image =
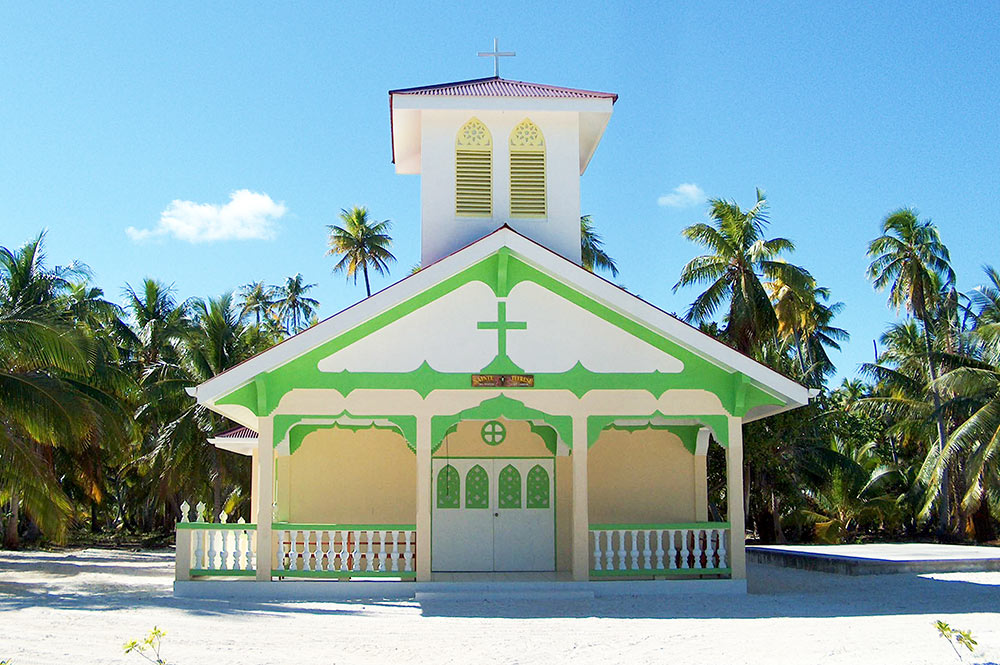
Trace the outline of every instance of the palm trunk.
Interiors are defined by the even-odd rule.
[[[804,379],[806,378],[806,367],[805,362],[802,351],[801,344],[801,337],[798,331],[796,329],[794,332],[794,337],[798,359],[799,361],[801,371]]]
[[[362,265],[367,295],[369,297],[371,296],[371,292],[367,267],[367,265],[363,263]]]
[[[983,497],[977,510],[972,514],[971,519],[973,525],[975,540],[980,543],[996,541],[997,536],[996,531],[993,526],[992,520],[987,499]]]
[[[19,498],[16,492],[11,497],[9,502],[10,514],[6,524],[3,542],[4,548],[9,549],[17,549],[20,544],[18,529],[19,523]]]
[[[98,534],[101,530],[98,520],[98,506],[96,501],[91,500],[90,505],[90,530],[92,534]]]
[[[938,441],[937,445],[939,461],[945,447],[947,438],[943,415],[940,411],[941,405],[941,398],[935,385],[937,378],[937,368],[932,356],[933,352],[929,324],[925,316],[923,321],[925,343],[928,359],[928,367],[931,380],[930,392],[932,397],[938,434]],[[946,464],[942,468],[941,487],[941,496],[939,506],[939,532],[943,535],[950,532],[950,481],[948,468]]]
[[[213,463],[213,522],[218,522],[222,511],[222,489],[220,464],[218,447],[213,446],[212,465]]]
[[[786,544],[787,540],[783,532],[780,519],[780,508],[778,496],[773,490],[771,493],[771,509],[773,522],[774,540],[776,544]]]

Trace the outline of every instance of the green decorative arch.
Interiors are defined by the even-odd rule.
[[[345,410],[337,415],[293,415],[279,414],[274,417],[274,447],[278,445],[288,437],[289,454],[294,453],[301,445],[307,435],[322,429],[344,429],[352,431],[371,429],[379,429],[393,431],[401,435],[411,451],[415,452],[416,440],[416,417],[409,415],[390,415],[362,416],[354,415]]]
[[[551,415],[528,407],[521,402],[502,394],[486,400],[478,405],[451,415],[433,416],[431,420],[432,451],[436,451],[442,444],[446,435],[454,431],[461,421],[486,421],[499,419],[527,421],[533,424],[532,431],[541,435],[548,448],[551,444],[535,427],[545,427],[555,432],[555,439],[549,449],[554,453],[556,445],[560,439],[568,444],[572,441],[572,420],[570,416]]]
[[[588,446],[593,446],[603,431],[610,429],[633,431],[649,429],[670,431],[678,435],[685,447],[693,454],[696,448],[697,432],[703,426],[710,428],[716,440],[724,447],[728,447],[728,417],[724,415],[665,415],[658,411],[650,415],[632,416],[588,416]],[[701,425],[687,425],[684,421],[696,420]],[[641,423],[631,424],[622,424],[621,421],[646,421]],[[663,423],[656,421],[675,421]]]
[[[442,467],[437,476],[437,503],[436,507],[440,509],[458,509],[460,506],[460,475],[456,468],[449,464]]]

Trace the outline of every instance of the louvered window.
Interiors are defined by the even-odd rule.
[[[531,120],[526,119],[515,127],[510,136],[510,195],[511,215],[517,217],[546,217],[546,188],[544,139],[541,131]]]
[[[492,143],[490,133],[484,124],[476,118],[472,118],[460,129],[456,141],[456,178],[455,203],[457,216],[492,217]]]

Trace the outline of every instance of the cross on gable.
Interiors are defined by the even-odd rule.
[[[497,304],[498,312],[497,317],[497,321],[491,322],[477,322],[477,328],[481,330],[497,330],[498,334],[498,356],[501,358],[506,358],[507,339],[506,336],[508,330],[523,330],[527,328],[527,323],[523,321],[507,321],[506,316],[506,302],[501,300]]]
[[[499,61],[500,57],[512,57],[517,54],[514,52],[500,52],[498,46],[498,38],[494,38],[494,48],[493,52],[478,52],[476,56],[483,57],[493,57],[495,61],[495,71],[494,76],[499,78]]]

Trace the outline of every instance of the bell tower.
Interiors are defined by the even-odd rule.
[[[509,80],[494,77],[389,91],[393,157],[397,174],[421,174],[421,265],[426,266],[506,225],[570,260],[580,263],[580,178],[589,164],[609,120],[618,95],[613,94]]]

